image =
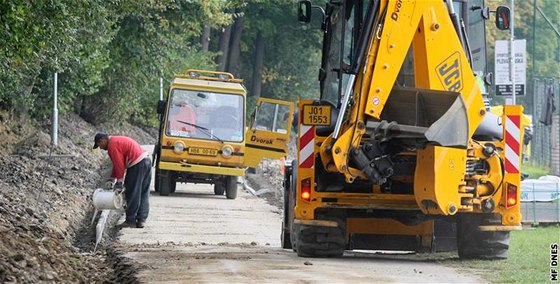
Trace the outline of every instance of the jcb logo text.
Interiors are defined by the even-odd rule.
[[[456,92],[460,92],[463,87],[462,75],[461,70],[461,63],[460,56],[459,52],[455,52],[436,67],[437,68],[436,72],[445,90]]]

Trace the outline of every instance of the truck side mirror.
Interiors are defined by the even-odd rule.
[[[166,102],[164,100],[160,100],[158,101],[157,110],[157,114],[163,114],[165,110]]]
[[[311,1],[307,0],[303,0],[298,2],[298,21],[299,21],[303,23],[310,23],[311,19]]]
[[[496,19],[495,23],[497,28],[500,30],[506,30],[510,29],[510,10],[508,7],[504,6],[498,6],[496,12]]]

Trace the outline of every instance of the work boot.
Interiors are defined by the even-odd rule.
[[[144,228],[145,224],[145,221],[138,220],[136,223],[136,228]]]
[[[135,226],[135,224],[134,223],[130,223],[125,221],[122,223],[117,225],[116,227],[119,228],[134,228]]]

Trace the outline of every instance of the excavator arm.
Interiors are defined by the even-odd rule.
[[[333,132],[321,145],[320,154],[323,167],[329,172],[343,174],[348,184],[360,179],[379,185],[385,184],[395,171],[392,159],[397,155],[407,152],[416,154],[416,172],[414,176],[414,190],[418,205],[424,213],[452,215],[459,211],[463,199],[490,195],[487,189],[473,192],[467,181],[467,168],[468,153],[472,153],[473,138],[486,113],[482,94],[464,48],[466,44],[451,1],[436,0],[418,1],[384,0],[370,3],[354,48],[352,64],[345,70],[347,79],[341,81],[341,96],[340,109]],[[414,74],[414,87],[398,86],[396,82],[409,50],[411,50]],[[494,176],[502,176],[503,167],[493,168]],[[501,185],[484,183],[493,188]]]

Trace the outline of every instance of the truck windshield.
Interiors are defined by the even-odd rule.
[[[327,18],[322,65],[322,69],[324,73],[321,77],[321,99],[329,101],[336,105],[341,97],[342,89],[348,79],[349,75],[345,72],[353,63],[355,47],[359,38],[359,34],[367,7],[371,1],[363,0],[356,0],[354,1],[346,1],[344,5],[339,2],[331,4],[332,8],[331,12]]]
[[[220,140],[232,142],[243,142],[244,131],[244,101],[243,96],[239,95],[201,91],[178,89],[173,89],[171,93],[166,125],[166,134],[169,136],[214,140]]]

